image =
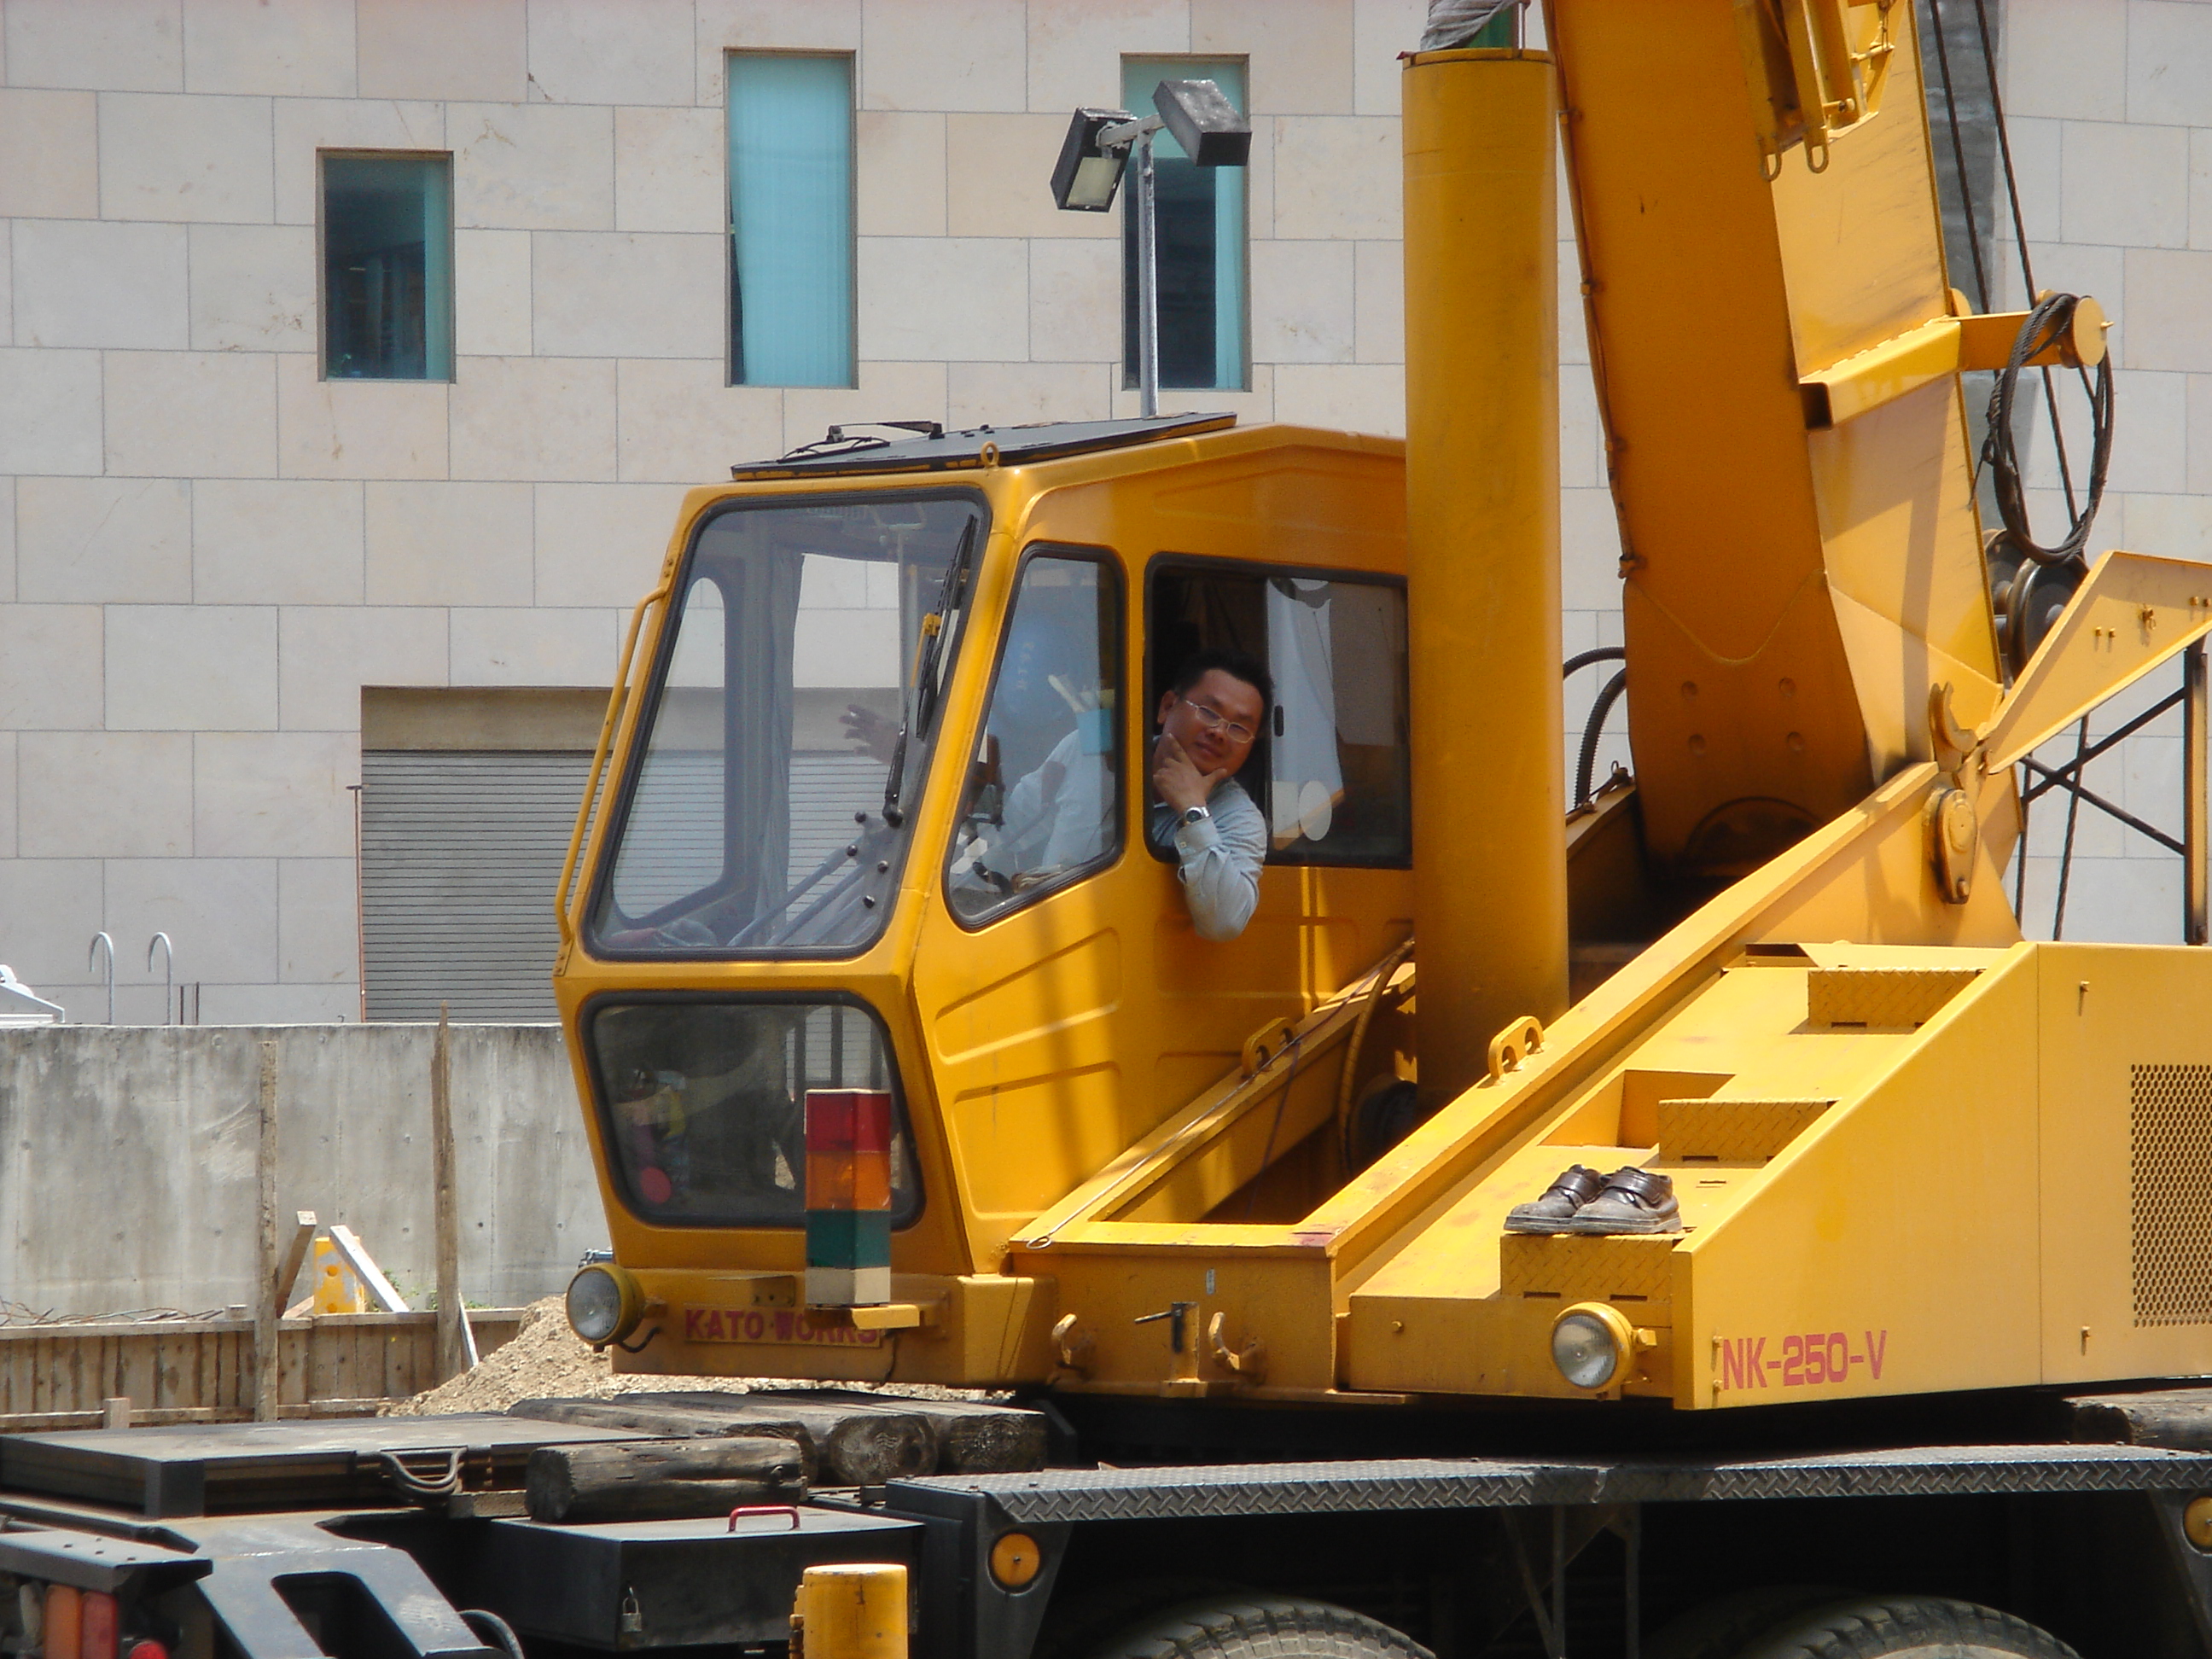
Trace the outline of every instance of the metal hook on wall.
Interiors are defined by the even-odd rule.
[[[173,966],[173,945],[165,931],[157,931],[149,940],[147,956],[147,967],[149,972],[153,965],[155,945],[160,946],[163,953],[164,989],[164,1024],[177,1023],[174,1000]]]
[[[106,1024],[112,1026],[115,1022],[115,952],[112,939],[107,933],[100,930],[93,936],[88,952],[88,970],[91,971],[104,946],[106,958]]]

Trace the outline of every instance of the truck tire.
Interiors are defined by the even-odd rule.
[[[1701,1603],[1663,1627],[1644,1649],[1644,1659],[1735,1659],[1754,1638],[1813,1608],[1846,1600],[1849,1592],[1839,1587],[1776,1584],[1734,1592]]]
[[[1832,1601],[1785,1619],[1748,1642],[1738,1659],[1898,1659],[1899,1656],[1924,1655],[1942,1659],[2079,1659],[2071,1648],[2044,1631],[2006,1613],[1966,1601],[1932,1596],[1867,1596]]]
[[[1202,1600],[1225,1601],[1244,1597],[1251,1592],[1235,1582],[1193,1574],[1115,1580],[1054,1599],[1032,1653],[1032,1659],[1088,1659],[1099,1648],[1102,1632],[1114,1636],[1168,1607]]]
[[[1090,1650],[1090,1659],[1435,1659],[1430,1650],[1382,1623],[1340,1607],[1302,1598],[1261,1593],[1240,1593],[1184,1601],[1139,1620]]]

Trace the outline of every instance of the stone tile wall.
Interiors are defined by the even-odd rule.
[[[156,1018],[143,940],[166,928],[210,1020],[350,1018],[358,1007],[350,859],[361,685],[603,684],[629,604],[649,583],[684,486],[850,419],[1022,422],[1134,411],[1119,378],[1119,220],[1053,213],[1041,177],[1070,107],[1115,98],[1121,53],[1248,56],[1255,134],[1249,188],[1252,358],[1249,391],[1167,395],[1168,406],[1397,432],[1403,362],[1395,54],[1418,37],[1423,0],[0,0],[0,957],[82,1015],[94,1008],[82,951],[95,927],[122,941],[125,1018]],[[2137,0],[2007,0],[2005,82],[2039,280],[2098,291],[2120,317],[2124,441],[2100,538],[2212,556],[2212,424],[2193,437],[2189,418],[2212,398],[2212,6]],[[856,52],[859,386],[848,390],[726,386],[723,56],[732,48]],[[316,363],[315,153],[325,147],[450,151],[454,167],[457,371],[452,385],[324,382]],[[1619,639],[1615,546],[1570,258],[1562,257],[1564,652]],[[2162,916],[2171,864],[2086,836],[2075,890],[2103,894],[2079,914]],[[2166,771],[2149,744],[2108,788],[2151,817]],[[1567,747],[1599,683],[1595,672],[1569,690]],[[2029,885],[2045,879],[2042,814]]]
[[[350,1018],[359,1006],[350,866],[361,685],[603,684],[628,607],[650,580],[683,487],[855,417],[1026,421],[1133,410],[1119,382],[1119,221],[1054,213],[1042,180],[1070,107],[1115,97],[1121,52],[1248,55],[1257,133],[1252,179],[1253,390],[1170,398],[1244,414],[1395,431],[1401,424],[1395,55],[1418,35],[1421,0],[1156,0],[1106,8],[1063,0],[205,0],[0,1],[0,957],[82,1016],[99,1012],[82,951],[95,927],[121,941],[122,1018],[159,1018],[140,953],[155,927],[170,933],[208,1020]],[[723,53],[748,47],[857,53],[860,386],[852,391],[726,387]],[[315,152],[328,148],[451,151],[454,171],[457,373],[451,386],[325,382],[317,371]],[[1278,207],[1279,167],[1301,181]]]
[[[2156,0],[2005,0],[2003,84],[2014,166],[2036,288],[2094,293],[2114,318],[2116,434],[2109,490],[2093,532],[2092,551],[2114,547],[2212,561],[2212,6]],[[2063,927],[2066,938],[2173,941],[2180,938],[2180,860],[2085,805],[2078,811]],[[2177,712],[2088,768],[2090,788],[2178,837],[2181,826],[2181,732]],[[2057,792],[2032,805],[2024,917],[2031,934],[2050,935],[2069,808]],[[2046,422],[2039,426],[2030,477],[2035,526],[2042,539],[2055,540],[2065,524],[2065,496]],[[2178,666],[2101,709],[2088,723],[2093,742],[2179,685]],[[2062,415],[2075,486],[2081,489],[2089,441],[2079,394],[2062,385]],[[2008,214],[1999,213],[2002,304],[2024,305],[2027,289]],[[2057,766],[2075,753],[2071,735],[2048,746],[2039,758]]]

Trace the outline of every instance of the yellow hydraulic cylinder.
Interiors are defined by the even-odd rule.
[[[1567,927],[1559,640],[1557,258],[1554,67],[1547,54],[1509,49],[1419,53],[1404,70],[1405,220],[1409,626],[1420,1085],[1425,1099],[1446,1100],[1484,1073],[1490,1039],[1521,1016],[1552,1019],[1567,1003]]]
[[[852,1564],[807,1567],[804,1573],[793,1614],[793,1659],[907,1659],[908,1646],[908,1570],[901,1564]]]

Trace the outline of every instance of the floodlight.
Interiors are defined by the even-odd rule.
[[[1111,209],[1128,155],[1127,141],[1109,149],[1100,143],[1100,134],[1109,127],[1128,125],[1133,118],[1127,112],[1082,108],[1075,111],[1051,179],[1054,200],[1060,210],[1103,212]]]
[[[1139,381],[1141,412],[1149,418],[1158,414],[1158,315],[1154,134],[1168,130],[1190,161],[1200,167],[1245,166],[1249,159],[1251,128],[1214,82],[1206,80],[1162,81],[1154,90],[1155,115],[1139,119],[1127,112],[1079,108],[1074,113],[1051,179],[1054,204],[1063,210],[1104,212],[1113,204],[1122,172],[1133,155],[1138,168],[1133,216],[1137,243]]]
[[[1160,82],[1154,93],[1153,102],[1168,131],[1192,162],[1200,167],[1247,165],[1252,137],[1249,124],[1212,80],[1180,80]]]

